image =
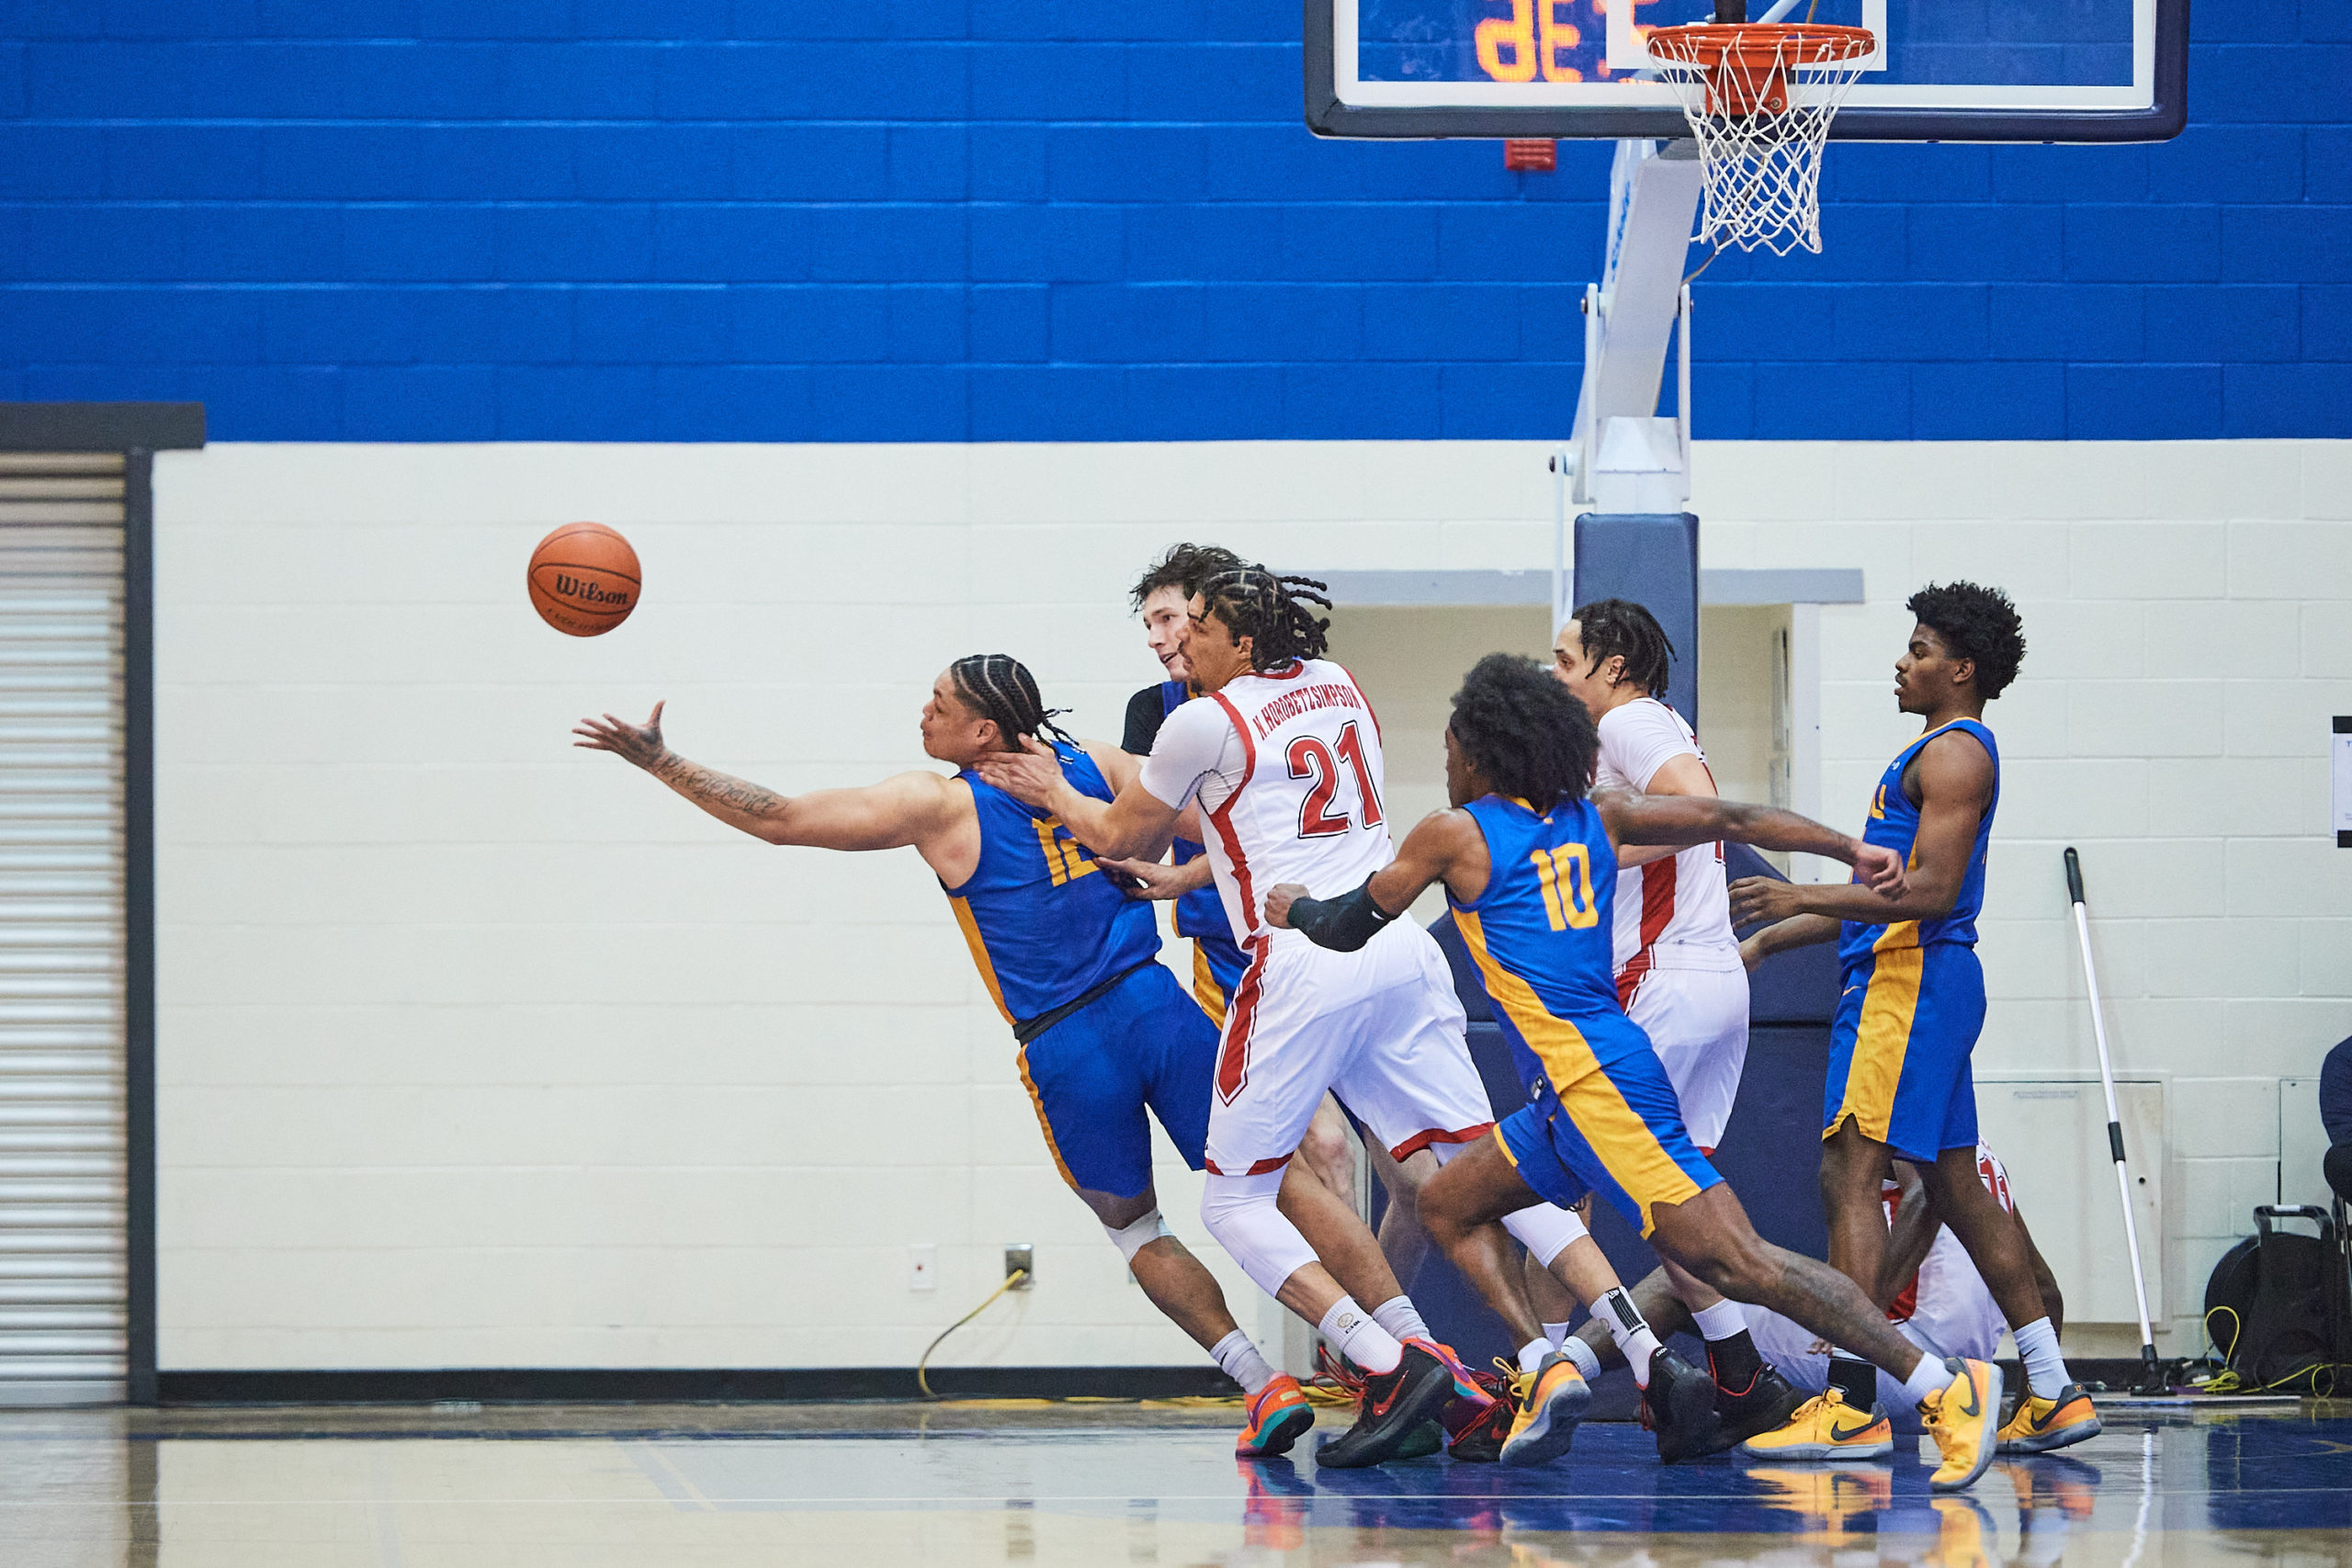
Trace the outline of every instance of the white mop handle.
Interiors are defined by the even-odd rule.
[[[2066,877],[2084,963],[2108,1119],[2107,1129],[2111,1156],[2115,1167],[2134,1286],[2135,1302],[2143,1348],[2154,1344],[2143,1273],[2137,1238],[2126,1152],[2120,1122],[2112,1073],[2087,924],[2086,908],[2078,856],[2074,847],[2064,850]]]

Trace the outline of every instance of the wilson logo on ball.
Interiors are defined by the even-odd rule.
[[[533,553],[526,579],[532,605],[548,625],[569,636],[591,637],[611,630],[628,617],[641,592],[641,570],[634,550],[618,532],[597,523],[577,523],[560,527],[542,539]]]

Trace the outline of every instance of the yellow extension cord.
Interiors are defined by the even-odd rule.
[[[1028,1276],[1028,1269],[1015,1269],[1008,1274],[1001,1283],[976,1307],[951,1325],[932,1341],[919,1359],[917,1370],[918,1386],[924,1397],[935,1399],[943,1397],[930,1388],[927,1380],[927,1364],[929,1357],[949,1336],[970,1322]]]

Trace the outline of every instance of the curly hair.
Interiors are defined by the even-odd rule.
[[[1237,643],[1244,635],[1253,638],[1251,668],[1262,671],[1283,669],[1295,660],[1320,658],[1328,649],[1329,619],[1316,616],[1309,606],[1331,609],[1325,582],[1297,576],[1277,576],[1260,564],[1218,573],[1203,583],[1199,591],[1204,601],[1204,615],[1213,615],[1227,626]]]
[[[950,678],[959,696],[980,716],[995,722],[1005,748],[1018,750],[1021,738],[1041,733],[1069,746],[1078,742],[1053,721],[1069,710],[1046,708],[1033,675],[1021,661],[1003,654],[974,654],[956,660],[950,667]]]
[[[1241,570],[1247,564],[1234,552],[1222,547],[1182,542],[1170,547],[1137,581],[1131,591],[1131,611],[1139,612],[1153,593],[1167,588],[1177,588],[1186,600],[1200,592],[1207,580],[1222,573]]]
[[[1497,652],[1478,660],[1453,696],[1450,729],[1464,756],[1498,793],[1527,801],[1538,812],[1549,812],[1557,802],[1581,799],[1589,786],[1599,751],[1598,728],[1587,707],[1535,661]]]
[[[1905,605],[1920,624],[1931,628],[1954,653],[1975,662],[1974,690],[1986,700],[1996,697],[2015,680],[2027,649],[2020,618],[2008,596],[2000,590],[1962,581],[1941,585],[1931,584],[1912,595]]]
[[[1611,598],[1590,603],[1573,611],[1584,655],[1594,668],[1613,655],[1625,658],[1624,677],[1649,695],[1662,698],[1668,688],[1671,662],[1677,653],[1656,617],[1641,604]]]

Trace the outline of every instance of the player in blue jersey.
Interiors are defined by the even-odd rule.
[[[1842,984],[1826,1093],[1821,1179],[1833,1263],[1856,1280],[1875,1280],[1885,1245],[1877,1186],[1890,1156],[1918,1168],[1933,1209],[1962,1242],[2014,1330],[2028,1384],[2000,1438],[2006,1451],[2042,1451],[2094,1436],[2100,1427],[2093,1402],[2067,1371],[2018,1230],[1976,1178],[1977,1128],[1970,1058],[1985,1014],[1984,979],[1973,948],[1999,784],[1998,751],[1983,710],[2015,678],[2026,649],[2018,615],[1999,590],[1957,582],[1923,589],[1906,604],[1917,621],[1894,668],[1897,708],[1922,719],[1923,732],[1892,761],[1873,793],[1863,838],[1905,857],[1907,890],[1892,901],[1849,885],[1802,885],[1747,878],[1731,888],[1736,920],[1777,922],[1748,939],[1749,959],[1818,942],[1838,941]],[[1871,1407],[1875,1380],[1849,1354],[1832,1357],[1832,1391],[1799,1413],[1789,1427],[1748,1445],[1784,1457],[1819,1457],[1844,1446],[1824,1434],[1840,1413]]]
[[[605,716],[581,721],[576,745],[622,755],[719,820],[770,843],[860,852],[913,846],[938,876],[989,994],[1019,1042],[1018,1066],[1057,1171],[1097,1217],[1154,1304],[1213,1355],[1250,1396],[1238,1451],[1249,1456],[1283,1452],[1313,1422],[1296,1381],[1270,1368],[1230,1314],[1216,1280],[1162,1223],[1152,1181],[1147,1107],[1193,1170],[1202,1169],[1218,1032],[1157,957],[1159,939],[1150,905],[1130,899],[1057,818],[1022,805],[973,773],[972,763],[1044,733],[1072,786],[1105,802],[1136,773],[1136,760],[1108,746],[1078,744],[1054,726],[1027,669],[1005,655],[971,655],[939,675],[921,716],[923,750],[956,773],[908,772],[865,788],[819,790],[790,798],[678,756],[662,740],[661,704],[642,726]],[[1284,1185],[1283,1208],[1302,1229],[1377,1255],[1358,1219],[1310,1177]]]
[[[1269,919],[1281,897],[1286,920],[1325,947],[1360,946],[1430,886],[1442,883],[1529,1090],[1530,1101],[1432,1179],[1421,1195],[1422,1222],[1451,1254],[1473,1226],[1541,1199],[1565,1207],[1595,1191],[1607,1198],[1667,1258],[1727,1297],[1769,1307],[1836,1342],[1855,1346],[1905,1386],[1943,1452],[1936,1487],[1971,1484],[1992,1458],[2001,1373],[1985,1361],[1930,1359],[1894,1331],[1861,1289],[1840,1272],[1762,1241],[1736,1198],[1689,1138],[1674,1090],[1645,1034],[1621,1010],[1614,982],[1612,920],[1618,844],[1690,845],[1727,839],[1854,863],[1871,897],[1901,886],[1901,857],[1783,811],[1697,796],[1647,795],[1614,789],[1587,796],[1600,740],[1589,709],[1531,661],[1495,654],[1475,667],[1455,696],[1446,737],[1450,808],[1416,825],[1388,865],[1347,897],[1317,901],[1285,888],[1268,895]]]

